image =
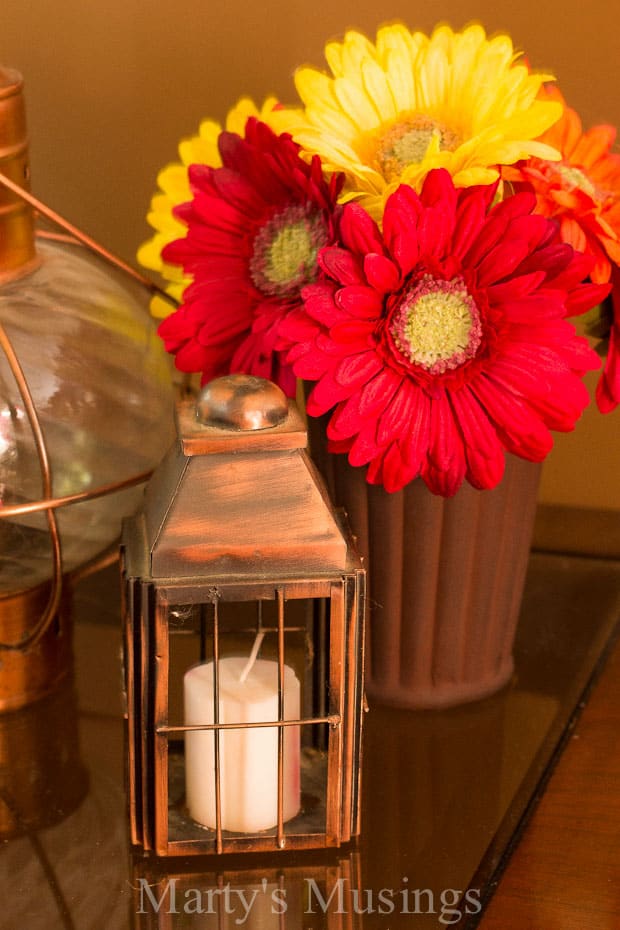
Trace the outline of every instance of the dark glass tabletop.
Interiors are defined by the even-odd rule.
[[[214,860],[153,860],[134,853],[127,844],[120,658],[119,588],[115,566],[83,580],[75,596],[75,681],[27,710],[0,716],[0,833],[11,823],[14,835],[0,843],[1,930],[127,930],[137,928],[259,928],[396,930],[402,928],[473,927],[561,747],[612,642],[620,614],[620,561],[536,553],[532,554],[515,650],[516,673],[510,686],[491,698],[450,710],[416,712],[371,706],[365,722],[362,837],[355,846],[340,850]]]

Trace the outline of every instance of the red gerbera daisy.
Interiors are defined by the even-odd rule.
[[[299,146],[286,134],[278,136],[265,124],[251,117],[246,124],[245,137],[222,131],[218,141],[223,167],[191,166],[188,172],[194,200],[176,208],[175,215],[188,225],[186,237],[168,244],[161,254],[166,262],[180,265],[194,279],[183,295],[183,305],[160,324],[159,332],[180,371],[201,372],[203,382],[224,373],[241,372],[262,376],[278,383],[291,397],[295,392],[295,378],[275,347],[280,319],[301,303],[300,288],[317,278],[318,268],[316,259],[319,249],[335,241],[336,200],[342,184],[340,176],[325,182],[318,155],[308,163],[299,156]]]
[[[324,248],[318,262],[331,280],[305,288],[304,307],[287,317],[282,334],[294,343],[287,356],[298,376],[317,381],[308,400],[308,413],[319,416],[336,406],[327,428],[332,451],[347,451],[352,466],[368,465],[367,480],[394,492],[419,475],[434,493],[453,495],[466,477],[475,488],[493,488],[503,476],[505,450],[535,462],[543,459],[553,445],[549,429],[570,430],[590,399],[580,377],[600,364],[596,355],[565,317],[592,307],[609,291],[606,285],[581,284],[591,268],[591,259],[558,242],[555,224],[532,212],[536,201],[531,193],[518,194],[490,208],[495,188],[470,188],[457,192],[448,173],[440,169],[429,174],[420,196],[404,185],[386,203],[382,232],[359,205],[346,206],[341,223],[342,247]]]
[[[613,266],[611,276],[613,288],[611,297],[612,311],[612,318],[605,366],[596,388],[596,400],[599,410],[603,413],[608,413],[614,410],[620,403],[620,268]]]

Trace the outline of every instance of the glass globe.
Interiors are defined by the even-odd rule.
[[[0,321],[11,342],[32,394],[51,461],[53,498],[89,491],[154,468],[173,440],[173,396],[168,359],[148,315],[146,290],[81,246],[37,237],[38,268],[0,285]],[[0,351],[0,508],[42,499],[42,473],[33,434],[18,386],[5,354]],[[97,555],[118,537],[122,518],[136,509],[142,493],[141,485],[56,510],[61,537],[64,571],[70,571]],[[47,519],[43,512],[0,519],[0,596],[11,595],[33,587],[51,577],[52,567]]]

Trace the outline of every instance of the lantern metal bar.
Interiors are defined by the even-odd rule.
[[[325,598],[321,598],[312,602],[313,615],[312,619],[313,647],[314,660],[313,665],[313,712],[318,716],[327,714],[327,700],[324,685],[327,679],[327,669],[328,661],[325,646],[328,634],[327,606]],[[322,730],[318,735],[318,747],[324,751],[327,747],[327,740]]]
[[[207,645],[206,626],[207,622],[206,615],[207,605],[200,605],[200,662],[203,663],[206,661],[207,653]]]
[[[262,834],[226,837],[225,846],[222,852],[226,854],[267,853],[273,853],[278,851],[275,832]],[[172,842],[166,852],[162,851],[159,855],[187,856],[202,855],[212,855],[216,852],[213,848],[213,842],[210,831],[203,831],[206,837],[182,840],[176,840]],[[338,845],[338,841],[334,840],[328,843],[322,841],[317,844],[317,832],[288,835],[285,850],[315,850],[326,846],[333,847]],[[322,836],[325,831],[320,831]]]
[[[278,633],[278,626],[265,626],[256,624],[250,627],[245,626],[238,629],[237,633],[261,632],[265,634]],[[172,636],[196,636],[196,629],[180,629],[170,629],[169,634]],[[306,633],[306,626],[286,626],[286,633],[298,632],[299,633]]]
[[[280,586],[277,590],[278,626],[278,720],[281,724],[284,720],[284,590]],[[283,819],[284,769],[284,730],[281,726],[278,730],[278,781],[277,804],[277,838],[279,849],[285,846]]]
[[[322,717],[316,717],[267,721],[255,721],[251,724],[251,728],[265,728],[299,726],[318,724],[328,724],[333,727],[337,726],[342,722],[339,714],[333,714]],[[188,732],[216,730],[230,730],[247,728],[250,724],[238,723],[225,724],[221,723],[213,724],[179,725],[157,727],[157,732],[170,734]]]
[[[169,643],[167,635],[168,621],[168,604],[159,600],[156,605],[154,620],[154,704],[153,708],[154,724],[155,796],[167,798],[169,791],[169,777],[168,766],[169,744],[167,737],[157,734],[157,727],[168,718],[169,666]],[[168,803],[155,803],[155,828],[156,848],[158,852],[167,845],[168,829]]]
[[[128,618],[124,631],[124,654],[123,669],[124,675],[123,690],[125,705],[125,715],[126,741],[129,754],[129,771],[132,775],[127,779],[128,785],[128,805],[131,813],[130,820],[130,835],[132,844],[136,844],[140,839],[137,827],[135,812],[138,808],[137,796],[139,780],[136,776],[136,758],[135,751],[137,711],[135,688],[136,675],[135,618],[140,615],[136,609],[139,585],[135,579],[131,578],[126,586],[122,586],[121,595],[122,608]]]
[[[329,691],[330,711],[340,716],[341,722],[344,717],[344,693],[342,683],[342,671],[344,660],[344,581],[340,580],[331,584],[330,613],[330,648]],[[333,725],[329,738],[327,791],[326,806],[326,833],[329,841],[333,844],[342,841],[340,808],[342,796],[343,768],[343,747],[342,724]]]
[[[154,593],[148,584],[142,584],[140,602],[140,638],[144,647],[141,651],[138,676],[139,690],[138,696],[140,719],[146,723],[140,727],[140,754],[138,760],[138,777],[140,781],[141,825],[145,850],[153,850],[155,813],[154,786],[145,784],[145,774],[149,769],[154,751],[153,746],[154,735],[150,733],[149,724],[152,718],[151,702],[152,670],[149,658],[153,651],[154,636],[152,614],[156,608],[153,603]]]
[[[351,835],[358,835],[361,831],[361,808],[360,804],[362,780],[362,738],[363,716],[369,710],[363,687],[363,681],[365,658],[365,648],[364,625],[359,618],[364,616],[366,597],[366,576],[364,572],[358,572],[355,581],[350,577],[347,584],[347,599],[350,606],[348,613],[349,670],[348,683],[351,705],[352,725],[355,731],[350,735],[351,748],[348,758],[351,758],[351,779],[353,794],[351,801]]]
[[[221,602],[243,602],[261,600],[274,601],[273,582],[263,581],[256,581],[241,583],[237,581],[218,581],[217,586],[210,581],[202,581],[199,577],[187,579],[182,579],[171,581],[166,580],[157,585],[160,595],[165,598],[172,604],[199,604],[212,600],[213,596],[217,596]],[[287,600],[298,600],[323,598],[330,599],[332,577],[308,579],[296,576],[286,577],[286,588]]]
[[[214,597],[213,604],[213,657],[214,679],[214,700],[213,717],[215,726],[214,739],[214,762],[215,796],[216,832],[216,853],[221,853],[223,848],[221,814],[221,783],[219,715],[219,656],[220,652],[219,643],[219,622],[218,599]]]
[[[344,677],[347,694],[351,696],[346,705],[346,719],[344,723],[343,764],[351,769],[355,758],[359,755],[361,749],[354,730],[362,724],[359,718],[360,696],[356,684],[360,677],[363,659],[363,645],[355,634],[358,627],[357,614],[359,607],[354,584],[349,579],[345,583],[343,607],[345,628],[345,640],[349,645],[346,653]],[[357,781],[352,777],[344,779],[344,788],[342,806],[342,831],[345,836],[356,832],[356,824],[352,821],[355,815],[356,801],[360,789],[359,776]]]

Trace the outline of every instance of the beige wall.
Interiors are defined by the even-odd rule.
[[[567,97],[589,123],[607,121],[620,126],[619,60],[620,0],[524,0],[427,0],[423,3],[372,4],[365,0],[193,0],[61,0],[4,0],[0,33],[0,62],[20,69],[26,78],[32,144],[33,188],[39,196],[129,260],[148,231],[143,219],[159,167],[175,158],[178,138],[192,133],[205,115],[222,119],[230,105],[244,93],[260,100],[270,92],[285,100],[294,100],[292,74],[296,65],[306,62],[322,65],[324,41],[351,26],[372,33],[381,20],[403,18],[410,26],[428,31],[442,18],[458,29],[472,19],[479,19],[489,31],[507,30],[535,67],[554,70]],[[543,476],[542,497],[544,501],[620,509],[620,411],[603,419],[591,409],[572,436],[560,436]]]

